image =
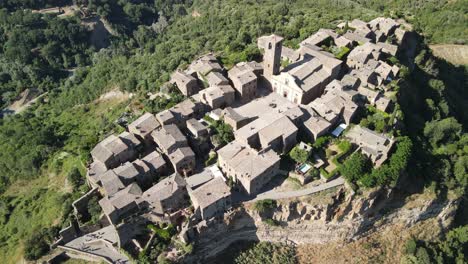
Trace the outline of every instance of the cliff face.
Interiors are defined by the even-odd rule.
[[[277,207],[260,214],[253,209],[253,204],[247,204],[225,216],[224,221],[212,222],[200,230],[195,239],[198,262],[201,255],[205,260],[213,257],[228,247],[231,243],[241,240],[253,240],[290,243],[295,244],[321,244],[338,241],[352,241],[386,226],[394,224],[401,224],[409,227],[420,221],[430,218],[437,217],[440,226],[447,227],[451,222],[457,209],[458,201],[449,199],[442,201],[430,199],[419,200],[409,203],[401,203],[400,199],[389,190],[383,189],[375,190],[362,195],[357,195],[345,192],[344,188],[335,193],[325,194],[320,197],[306,198],[297,200],[277,201]],[[191,257],[190,261],[195,262]]]

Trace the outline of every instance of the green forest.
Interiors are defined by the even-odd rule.
[[[397,184],[399,174],[406,174],[414,184],[435,185],[441,194],[454,191],[461,195],[465,194],[468,184],[468,123],[466,82],[467,66],[454,66],[433,56],[426,44],[445,43],[468,44],[467,24],[468,2],[463,0],[454,1],[382,0],[285,0],[281,1],[267,0],[73,0],[5,0],[0,2],[0,107],[7,107],[23,90],[34,88],[49,94],[36,104],[20,114],[0,118],[0,195],[0,259],[6,259],[10,263],[18,262],[23,256],[34,260],[44,252],[30,255],[27,241],[49,240],[56,234],[57,228],[68,224],[70,202],[84,192],[85,188],[65,188],[69,178],[76,178],[76,170],[83,178],[90,151],[98,141],[110,133],[124,129],[116,121],[124,115],[131,115],[145,110],[154,112],[170,107],[171,102],[155,103],[146,97],[147,92],[157,92],[177,67],[186,65],[198,55],[211,51],[217,52],[224,65],[229,66],[238,62],[259,58],[255,39],[264,34],[275,33],[285,37],[285,45],[293,47],[320,28],[333,28],[337,21],[357,18],[368,20],[382,15],[406,19],[421,36],[415,63],[400,85],[398,99],[403,115],[403,153],[406,146],[411,145],[413,154],[409,160],[395,159],[395,165],[406,169],[395,172],[391,166],[365,179],[369,186]],[[90,42],[90,30],[82,24],[79,16],[59,17],[53,14],[41,14],[32,10],[76,4],[99,16],[111,26],[115,34],[110,37],[110,46],[98,51]],[[131,100],[100,101],[99,97],[104,93],[114,89],[134,93]],[[431,250],[438,251],[439,247],[433,246]]]

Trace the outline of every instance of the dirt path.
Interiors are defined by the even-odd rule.
[[[65,17],[72,16],[76,13],[74,12],[79,12],[79,8],[75,5],[69,5],[71,6],[56,7],[48,8],[37,10],[32,10],[33,13],[48,14],[58,14],[58,17]]]
[[[429,46],[433,52],[435,56],[444,59],[453,64],[458,65],[468,65],[468,45],[464,45],[444,44],[432,45]]]
[[[22,96],[24,97],[14,102],[13,104],[6,108],[0,111],[0,117],[3,115],[14,115],[20,113],[48,94],[46,91],[45,93],[41,94],[34,98],[30,100],[23,98],[28,96]]]

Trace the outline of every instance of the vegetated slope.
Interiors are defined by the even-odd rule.
[[[466,15],[468,11],[468,2],[465,0],[430,0],[426,1],[416,0],[390,0],[386,1],[374,0],[353,0],[354,2],[359,3],[368,8],[380,11],[400,17],[404,18],[411,23],[415,30],[423,34],[429,42],[434,44],[439,43],[464,44],[468,44],[468,29],[466,26],[468,22]]]
[[[435,56],[436,56],[445,60],[455,65],[468,65],[468,45],[441,44],[436,44],[438,45],[430,45],[430,47]]]
[[[68,218],[71,210],[71,202],[83,194],[87,189],[82,176],[78,184],[83,187],[74,187],[73,178],[74,171],[78,170],[78,174],[85,175],[85,164],[90,150],[101,136],[100,131],[111,131],[117,129],[114,122],[123,112],[126,105],[125,101],[112,99],[101,103],[77,106],[61,113],[51,113],[46,110],[49,106],[45,105],[37,109],[29,110],[12,120],[5,120],[4,123],[9,125],[0,127],[0,134],[3,142],[2,147],[13,147],[4,150],[12,155],[8,158],[4,155],[2,163],[18,162],[17,168],[2,167],[2,170],[8,169],[23,170],[19,177],[9,179],[12,183],[0,197],[0,259],[5,260],[9,263],[15,263],[19,261],[24,247],[28,247],[25,251],[33,256],[42,250],[40,246],[44,236],[24,245],[24,240],[48,227],[55,226],[59,228],[69,224]],[[63,133],[67,135],[59,145],[47,145],[49,141],[59,141],[58,136]],[[31,157],[42,165],[35,169],[28,166]],[[50,132],[43,132],[39,129],[49,122],[57,125],[46,129]],[[46,115],[48,120],[38,119],[38,115]],[[55,233],[58,229],[45,229],[45,231]],[[26,128],[37,132],[24,132]],[[35,134],[25,138],[25,134]]]
[[[386,227],[358,240],[347,243],[334,243],[322,244],[302,245],[298,246],[298,255],[299,263],[303,264],[312,263],[396,263],[400,263],[400,259],[404,254],[406,241],[413,236],[417,236],[422,239],[435,239],[441,230],[434,219],[427,221],[421,222],[410,228],[400,225],[394,225]]]
[[[3,57],[0,74],[2,97],[2,105],[6,103],[24,88],[39,87],[50,91],[47,101],[17,116],[0,120],[0,193],[0,259],[5,259],[9,262],[17,262],[21,256],[21,243],[43,228],[66,224],[70,209],[70,200],[84,191],[78,187],[72,194],[66,194],[63,185],[66,177],[77,167],[83,175],[91,147],[107,133],[122,129],[113,122],[125,109],[126,104],[106,105],[110,110],[103,110],[93,101],[112,86],[136,93],[134,104],[146,110],[155,111],[168,106],[171,102],[162,103],[147,100],[144,96],[148,91],[156,92],[176,67],[190,62],[195,56],[207,51],[217,51],[226,65],[255,58],[259,55],[255,42],[258,36],[275,32],[286,37],[286,44],[293,46],[322,27],[332,27],[337,20],[359,18],[367,20],[393,10],[399,5],[388,5],[386,1],[353,1],[345,0],[333,1],[323,0],[315,1],[299,0],[295,1],[203,0],[193,1],[174,0],[170,1],[78,1],[110,22],[120,35],[114,38],[111,47],[98,53],[90,54],[92,50],[77,18],[61,19],[30,13],[23,8],[42,8],[49,4],[60,3],[64,1],[19,1],[9,0],[3,7],[9,8],[0,12]],[[429,16],[403,14],[414,18],[412,22],[435,31],[433,35],[445,43],[455,41],[439,33],[463,25],[458,19],[446,20],[442,27],[430,27]],[[447,4],[433,14],[452,10],[456,16],[465,9]],[[71,79],[67,80],[62,75],[62,69],[75,66],[79,67]],[[434,2],[423,2],[421,7],[426,11]],[[57,34],[65,40],[57,43],[53,40]],[[463,100],[456,94],[451,94],[450,100]],[[195,9],[201,16],[190,16]],[[415,130],[415,135],[421,135],[422,130]],[[460,5],[465,1],[451,1]],[[467,34],[457,34],[460,38]],[[16,27],[18,23],[25,26]],[[444,109],[443,102],[439,108]],[[409,10],[419,10],[414,7]]]

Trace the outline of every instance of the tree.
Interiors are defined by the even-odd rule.
[[[466,156],[459,157],[457,161],[455,162],[454,171],[455,178],[460,185],[465,188],[468,187],[468,156],[464,155]]]
[[[46,240],[38,234],[39,235],[34,235],[29,239],[25,242],[25,248],[24,252],[25,252],[24,256],[26,260],[30,260],[30,261],[39,259],[41,257],[46,254],[49,250],[49,245],[48,245]]]
[[[308,152],[305,150],[301,149],[297,146],[295,146],[290,152],[289,154],[292,159],[298,163],[304,163],[308,160],[309,156],[309,152]]]
[[[431,144],[434,148],[438,148],[441,144],[445,144],[450,143],[458,139],[461,133],[462,129],[461,125],[457,121],[454,117],[444,119],[440,120],[436,120],[426,123],[424,129],[424,134],[428,139]]]
[[[340,167],[340,171],[344,178],[350,182],[355,182],[357,181],[367,173],[370,171],[371,167],[372,167],[369,159],[363,154],[359,152],[356,152],[349,157]]]
[[[59,227],[53,227],[49,228],[45,228],[37,232],[33,233],[33,235],[26,240],[25,244],[24,253],[25,259],[30,260],[36,260],[48,253],[50,249],[49,244],[52,243],[57,236],[59,231]]]

